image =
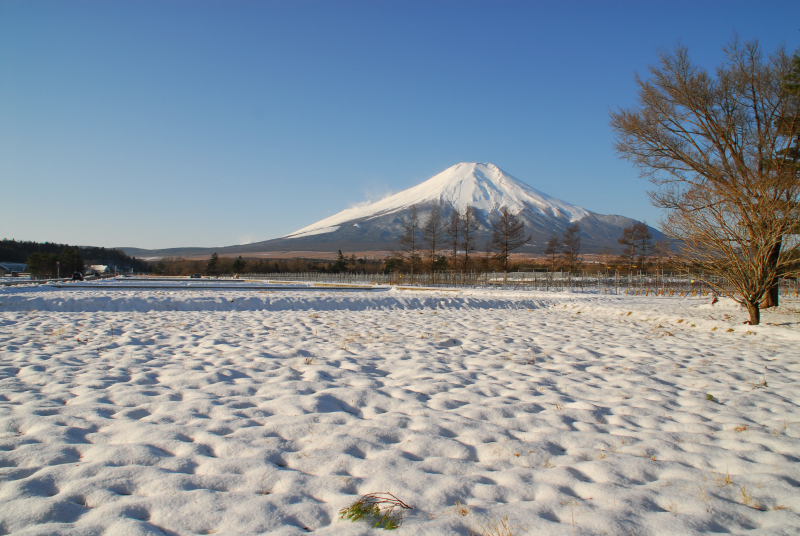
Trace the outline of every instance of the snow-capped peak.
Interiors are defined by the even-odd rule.
[[[460,212],[469,204],[482,211],[490,212],[505,208],[514,213],[527,209],[552,218],[573,221],[580,220],[591,213],[587,210],[552,197],[529,186],[490,163],[468,163],[464,162],[453,166],[418,185],[373,203],[348,209],[288,235],[284,238],[293,238],[335,231],[342,224],[355,220],[365,220],[409,208],[413,205],[441,204],[451,206]]]

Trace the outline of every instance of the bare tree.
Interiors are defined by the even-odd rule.
[[[508,265],[509,255],[513,250],[517,249],[531,240],[531,235],[525,235],[524,223],[514,214],[510,213],[506,207],[502,207],[498,217],[492,226],[491,248],[498,253],[494,257],[500,262],[504,272],[508,272]]]
[[[634,235],[634,230],[633,226],[623,228],[623,233],[617,241],[622,247],[622,253],[620,256],[621,260],[625,261],[629,267],[629,271],[632,271],[634,265],[636,249],[636,239]]]
[[[601,252],[598,258],[599,262],[604,266],[607,271],[612,263],[615,259],[615,255],[610,248],[604,248]]]
[[[402,222],[404,233],[399,239],[399,243],[403,252],[402,257],[404,261],[409,267],[412,282],[414,281],[414,277],[421,260],[420,253],[420,242],[419,237],[420,229],[420,225],[417,206],[413,205],[408,216]]]
[[[783,209],[775,206],[776,200],[763,198],[759,201],[746,205],[723,196],[715,196],[707,190],[698,188],[682,194],[680,206],[670,212],[665,222],[664,227],[666,234],[679,238],[681,259],[690,260],[692,267],[724,274],[726,284],[733,288],[735,295],[747,308],[750,317],[749,323],[755,325],[760,322],[760,302],[768,292],[778,274],[797,270],[798,259],[782,255],[777,266],[772,263],[770,253],[781,240],[785,232],[783,221],[765,216]],[[707,282],[720,293],[725,293],[725,287],[713,279]],[[748,220],[755,220],[759,223],[751,229],[741,223]]]
[[[462,227],[462,221],[460,213],[456,210],[452,210],[449,220],[447,224],[446,231],[452,246],[452,269],[457,271],[457,258],[460,235]]]
[[[668,259],[670,255],[671,251],[671,247],[669,241],[663,239],[658,241],[653,245],[652,252],[654,261],[656,266],[656,270],[660,270],[666,259]]]
[[[546,244],[544,252],[550,259],[550,267],[551,271],[554,271],[555,266],[557,258],[561,251],[562,247],[562,240],[557,234],[553,233],[551,237]]]
[[[646,256],[652,247],[651,243],[652,235],[647,225],[641,222],[635,222],[633,225],[623,228],[623,235],[618,239],[618,243],[622,245],[624,252],[622,256],[629,264],[629,269],[632,271],[638,255],[639,266],[643,269],[645,264]]]
[[[579,235],[580,229],[578,222],[576,222],[572,225],[567,227],[562,237],[562,255],[564,262],[568,267],[569,272],[572,272],[576,264],[580,263],[579,252],[580,252],[581,238]]]
[[[792,258],[799,244],[787,241],[798,220],[800,185],[797,166],[788,151],[800,131],[800,95],[785,88],[784,77],[792,73],[792,61],[782,48],[765,60],[756,42],[742,44],[735,38],[725,50],[728,59],[712,74],[691,63],[686,48],[680,46],[672,53],[660,53],[658,65],[649,68],[650,79],[636,77],[640,104],[635,108],[611,113],[611,125],[618,137],[616,148],[623,158],[631,160],[658,188],[650,194],[653,203],[667,212],[664,231],[678,243],[677,259],[723,277],[734,291],[732,297],[749,309],[751,325],[760,322],[759,303],[781,277],[799,273],[800,267]],[[704,280],[712,287],[718,283],[709,277]]]
[[[481,258],[481,268],[484,272],[488,272],[491,266],[492,255],[493,251],[492,244],[491,240],[487,238],[484,244],[484,254]]]
[[[470,205],[466,205],[462,218],[462,240],[461,244],[464,250],[464,271],[468,271],[470,253],[475,250],[475,241],[477,237],[478,223],[475,208]]]
[[[645,222],[637,222],[634,226],[636,229],[637,246],[639,253],[639,263],[643,271],[645,269],[646,261],[648,253],[652,250],[652,234]]]
[[[422,238],[423,243],[426,247],[429,259],[431,272],[432,276],[435,277],[434,269],[436,262],[436,250],[438,245],[440,247],[445,234],[445,223],[441,213],[441,209],[439,205],[434,205],[431,209],[428,217],[421,230]]]

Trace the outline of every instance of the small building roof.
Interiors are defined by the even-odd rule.
[[[0,270],[7,272],[27,272],[27,265],[24,263],[4,262],[0,262]]]

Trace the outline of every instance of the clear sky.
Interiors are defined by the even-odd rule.
[[[767,53],[783,42],[791,52],[800,45],[800,2],[794,1],[469,1],[146,1],[48,2],[4,0],[0,3],[0,237],[114,247],[224,246],[279,237],[360,202],[406,189],[461,161],[490,162],[541,191],[596,212],[620,214],[656,224],[660,216],[645,196],[649,184],[615,154],[608,111],[635,104],[634,72],[644,73],[660,48],[672,49],[680,40],[697,62],[712,68],[722,61],[722,47],[737,31],[743,40],[758,39]]]

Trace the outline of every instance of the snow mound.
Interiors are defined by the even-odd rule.
[[[505,518],[516,534],[588,535],[593,534],[699,535],[711,532],[754,535],[797,534],[800,523],[800,428],[798,340],[774,335],[799,331],[785,326],[744,326],[715,309],[700,308],[699,300],[479,290],[456,292],[406,290],[372,293],[146,290],[70,290],[41,288],[0,291],[0,533],[26,535],[276,535],[361,536],[380,533],[365,522],[339,521],[338,512],[369,492],[390,492],[415,508],[406,512],[398,535],[466,535]],[[797,301],[780,306],[797,311]]]

